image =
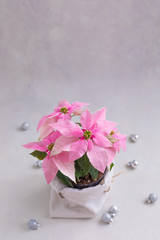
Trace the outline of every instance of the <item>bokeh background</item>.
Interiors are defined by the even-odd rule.
[[[144,202],[150,192],[160,193],[159,179],[160,173],[159,151],[160,93],[160,2],[156,0],[37,0],[0,0],[0,103],[1,119],[0,130],[1,134],[0,141],[1,160],[0,187],[1,191],[0,198],[0,233],[1,239],[57,239],[62,239],[66,238],[72,240],[89,238],[95,240],[101,238],[125,240],[131,239],[159,240],[160,236],[159,224],[160,220],[159,212],[160,208],[159,202],[149,207]],[[66,99],[70,102],[77,101],[91,102],[90,110],[94,111],[104,106],[107,106],[107,119],[118,122],[120,131],[128,135],[135,132],[139,133],[140,139],[136,144],[127,143],[127,151],[116,156],[115,174],[125,169],[125,173],[115,179],[112,190],[104,207],[99,215],[90,220],[49,219],[49,187],[46,183],[41,169],[36,169],[32,167],[35,160],[20,145],[37,139],[36,127],[41,116],[50,113],[61,99]],[[101,214],[113,204],[117,204],[120,210],[113,224],[107,227],[100,223]],[[28,231],[25,224],[31,217],[39,220],[42,226],[38,231]],[[140,162],[139,169],[130,172],[125,166],[127,162],[136,159]],[[19,129],[23,121],[30,121],[30,129],[24,132]]]

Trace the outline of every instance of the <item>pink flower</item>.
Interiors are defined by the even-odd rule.
[[[53,131],[49,136],[45,138],[41,141],[37,142],[33,142],[23,145],[25,148],[32,149],[47,153],[47,156],[44,158],[42,166],[45,177],[48,184],[54,179],[59,169],[64,175],[66,175],[67,176],[74,181],[75,181],[75,173],[74,164],[73,160],[72,163],[69,158],[69,152],[62,151],[61,153],[57,155],[51,156],[50,155],[51,152],[54,147],[54,144],[56,140],[57,139],[62,135],[57,131]]]
[[[71,114],[77,115],[81,115],[84,110],[82,108],[90,104],[86,103],[80,102],[75,102],[72,104],[69,103],[65,100],[61,100],[63,101],[60,101],[58,105],[55,109],[54,114],[58,119],[69,120],[71,119]]]
[[[43,152],[50,153],[57,138],[59,138],[61,136],[60,132],[56,131],[53,131],[50,135],[42,140],[37,142],[33,142],[23,145],[23,147],[30,149],[37,150]]]
[[[115,128],[112,130],[113,134],[112,133],[113,138],[117,139],[119,141],[115,141],[113,145],[113,148],[117,151],[119,152],[120,150],[120,148],[122,148],[124,152],[126,149],[126,142],[127,136],[123,134],[121,134],[119,133],[117,128]]]
[[[51,157],[47,156],[43,161],[43,165],[42,163],[43,170],[46,180],[48,184],[54,179],[59,169],[64,175],[65,175],[71,179],[71,180],[75,182],[75,173],[74,162],[71,162],[69,159],[69,152],[66,152],[64,151],[59,154]]]
[[[112,143],[105,137],[105,133],[108,132],[110,133],[113,128],[115,127],[116,123],[110,122],[105,120],[105,114],[106,110],[107,109],[103,108],[92,115],[88,110],[82,113],[80,121],[82,127],[68,120],[64,121],[60,121],[60,120],[56,123],[50,124],[50,126],[59,131],[63,135],[56,140],[54,148],[51,153],[53,156],[62,152],[63,151],[70,151],[70,160],[73,161],[81,157],[86,153],[92,165],[97,169],[102,172],[104,172],[105,168],[110,165],[114,158],[116,151],[112,146]]]
[[[72,114],[75,115],[81,115],[81,113],[85,110],[82,108],[89,104],[80,102],[75,102],[72,104],[69,103],[65,100],[61,100],[58,105],[54,110],[54,112],[48,115],[43,116],[40,120],[37,127],[37,131],[39,131],[39,129],[41,129],[40,134],[40,139],[47,137],[53,130],[50,126],[51,123],[55,123],[56,122],[60,119],[66,120],[70,120],[72,116]]]

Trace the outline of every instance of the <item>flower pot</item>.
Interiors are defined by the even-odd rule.
[[[99,183],[95,182],[96,186],[93,186],[93,183],[86,187],[82,189],[72,188],[68,187],[61,183],[59,179],[55,178],[50,184],[51,188],[50,203],[50,217],[57,218],[91,218],[95,216],[101,209],[102,208],[107,197],[111,186],[112,179],[113,173],[113,169],[110,173],[110,171],[106,171],[106,173]]]
[[[72,183],[74,187],[74,188],[81,189],[92,187],[97,186],[101,181],[102,183],[102,181],[104,178],[106,174],[108,169],[107,170],[107,166],[102,177],[96,181],[92,183],[85,185],[81,185],[77,183],[76,185],[73,181]]]

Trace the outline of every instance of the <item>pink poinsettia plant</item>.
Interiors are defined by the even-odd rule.
[[[79,102],[69,103],[65,100],[59,102],[58,106],[54,110],[54,112],[41,118],[38,124],[37,130],[40,131],[39,141],[30,143],[23,145],[26,148],[35,150],[30,154],[32,155],[40,160],[43,160],[42,166],[45,177],[48,184],[57,176],[63,183],[70,187],[72,187],[79,182],[80,178],[84,177],[89,174],[96,181],[99,172],[104,173],[106,169],[111,170],[114,165],[113,163],[116,153],[120,151],[121,147],[125,152],[126,146],[126,135],[120,134],[116,127],[117,123],[109,121],[105,119],[106,113],[106,109],[105,107],[92,114],[88,109],[83,108],[90,104]],[[81,118],[78,123],[73,122],[72,119],[76,114]]]

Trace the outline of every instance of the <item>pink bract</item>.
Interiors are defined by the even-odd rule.
[[[45,177],[48,184],[53,180],[59,170],[65,175],[67,176],[74,181],[75,181],[75,173],[74,164],[73,160],[72,163],[69,158],[69,152],[62,151],[60,154],[54,156],[50,156],[51,150],[53,147],[54,149],[54,144],[57,138],[58,138],[62,135],[57,131],[53,131],[46,139],[45,137],[42,141],[27,143],[29,144],[22,145],[26,148],[35,150],[48,153],[46,154],[48,155],[44,158],[42,166]]]
[[[126,149],[126,142],[127,136],[123,134],[119,133],[117,128],[115,128],[112,130],[114,133],[112,136],[116,139],[118,139],[118,141],[116,141],[113,145],[114,149],[119,152],[120,150],[120,148],[122,148],[124,152]]]
[[[61,100],[58,105],[54,110],[54,112],[48,115],[43,116],[40,120],[37,127],[37,131],[39,131],[39,129],[41,129],[40,134],[40,139],[47,137],[53,130],[50,126],[51,123],[54,123],[58,121],[59,119],[64,120],[70,120],[72,116],[72,114],[75,115],[81,115],[84,110],[83,108],[88,105],[90,104],[86,103],[80,102],[75,102],[72,104],[71,104],[65,100]]]
[[[48,184],[54,179],[59,169],[64,175],[65,175],[69,177],[71,180],[75,182],[75,173],[74,162],[70,162],[69,159],[69,152],[64,152],[64,151],[59,154],[55,156],[49,157],[48,155],[43,161],[43,162],[42,166],[45,177]]]
[[[49,152],[48,147],[50,144],[54,144],[57,138],[59,138],[61,136],[60,132],[56,131],[52,131],[52,133],[47,137],[40,141],[28,143],[28,144],[23,145],[23,147],[30,149],[37,150],[39,151],[48,153]]]
[[[97,169],[102,172],[104,172],[105,168],[110,165],[114,158],[116,152],[111,143],[106,137],[105,135],[108,131],[109,134],[114,127],[115,127],[116,123],[110,122],[105,120],[105,115],[106,109],[102,107],[102,109],[94,113],[93,115],[87,110],[82,113],[80,121],[81,123],[81,128],[79,125],[72,122],[68,120],[64,121],[60,121],[60,119],[57,123],[49,124],[52,128],[59,131],[63,135],[55,141],[55,145],[51,153],[52,156],[56,155],[63,151],[70,151],[70,161],[74,161],[82,156],[86,153],[92,165]]]
[[[80,102],[75,102],[72,104],[63,99],[54,110],[54,112],[48,115],[43,116],[39,121],[37,129],[40,133],[39,141],[30,143],[23,145],[26,148],[35,150],[46,153],[42,166],[45,177],[48,184],[54,179],[59,170],[66,176],[75,182],[75,161],[87,154],[89,160],[94,168],[102,172],[113,162],[116,152],[120,152],[121,147],[125,152],[126,148],[126,135],[120,134],[115,127],[117,123],[105,120],[106,113],[106,109],[105,107],[92,114],[87,110],[82,109],[89,104]],[[75,123],[71,121],[72,116],[80,114],[80,123]]]

